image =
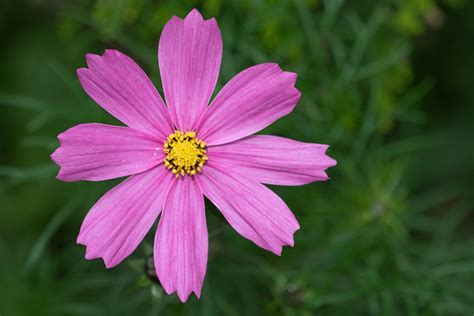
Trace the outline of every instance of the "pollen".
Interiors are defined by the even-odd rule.
[[[197,138],[195,132],[188,132],[184,133],[180,131],[176,131],[169,135],[164,145],[164,152],[166,155],[164,162],[165,166],[176,175],[176,179],[186,174],[192,176],[196,174],[196,172],[201,172],[201,169],[208,159],[206,152],[207,147],[205,142]]]

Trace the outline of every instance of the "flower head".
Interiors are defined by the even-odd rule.
[[[300,93],[295,87],[296,73],[282,71],[277,64],[260,64],[244,70],[227,83],[209,105],[217,81],[222,55],[222,38],[215,19],[204,20],[197,10],[192,10],[184,20],[174,16],[164,27],[159,43],[158,60],[166,104],[144,71],[130,58],[115,50],[106,50],[102,56],[87,54],[87,67],[77,71],[80,82],[87,93],[104,109],[127,126],[114,126],[96,123],[82,124],[71,128],[59,135],[60,146],[52,155],[52,159],[61,167],[57,178],[64,181],[99,181],[125,176],[129,177],[102,197],[90,210],[81,227],[77,242],[86,246],[86,259],[103,258],[107,268],[114,267],[133,252],[161,214],[155,237],[154,258],[157,275],[167,294],[175,292],[184,303],[193,291],[199,298],[206,271],[208,248],[208,239],[204,203],[204,196],[214,203],[231,226],[239,233],[259,246],[280,256],[283,245],[293,246],[293,235],[300,226],[286,204],[263,184],[298,185],[329,179],[324,171],[337,163],[325,154],[328,145],[304,143],[280,137],[254,134],[292,111],[300,97]]]
[[[191,176],[203,170],[201,169],[208,158],[206,154],[206,143],[198,139],[195,132],[188,132],[184,133],[180,131],[175,131],[173,134],[169,135],[164,145],[164,152],[166,155],[164,162],[165,166],[174,173],[175,173],[177,178],[186,174]]]

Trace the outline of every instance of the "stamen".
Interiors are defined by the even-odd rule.
[[[177,178],[186,174],[192,176],[196,174],[196,172],[201,172],[204,164],[208,159],[206,152],[206,143],[197,138],[195,132],[188,132],[184,133],[180,131],[176,131],[169,135],[164,145],[164,152],[166,155],[164,162],[165,166],[173,172]]]

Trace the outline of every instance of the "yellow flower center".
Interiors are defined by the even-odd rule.
[[[201,172],[201,168],[208,159],[206,152],[206,143],[197,138],[195,132],[188,132],[184,133],[180,131],[176,131],[169,135],[164,145],[164,152],[166,156],[164,160],[165,166],[175,174],[177,178],[185,175],[185,173],[191,176],[197,172]]]

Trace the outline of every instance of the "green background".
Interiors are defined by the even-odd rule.
[[[474,311],[474,145],[474,1],[397,0],[323,0],[89,1],[2,1],[0,9],[0,315],[422,315],[471,315]],[[329,154],[339,162],[329,172],[331,181],[298,187],[272,187],[294,211],[301,225],[294,248],[285,248],[280,258],[264,251],[235,233],[210,203],[206,205],[210,247],[208,269],[201,300],[191,297],[185,306],[174,296],[167,296],[153,278],[147,276],[145,267],[152,248],[152,234],[124,263],[108,271],[101,260],[86,261],[84,248],[74,243],[83,217],[96,200],[119,181],[64,183],[54,179],[58,169],[48,157],[58,145],[56,135],[73,125],[86,122],[118,123],[89,99],[76,78],[75,69],[85,66],[85,53],[101,53],[107,48],[118,48],[138,61],[160,89],[156,47],[162,27],[172,15],[184,16],[196,6],[206,18],[216,16],[223,35],[224,52],[218,89],[238,72],[254,64],[271,61],[299,74],[297,85],[303,96],[292,114],[263,131],[300,140],[330,144]]]

